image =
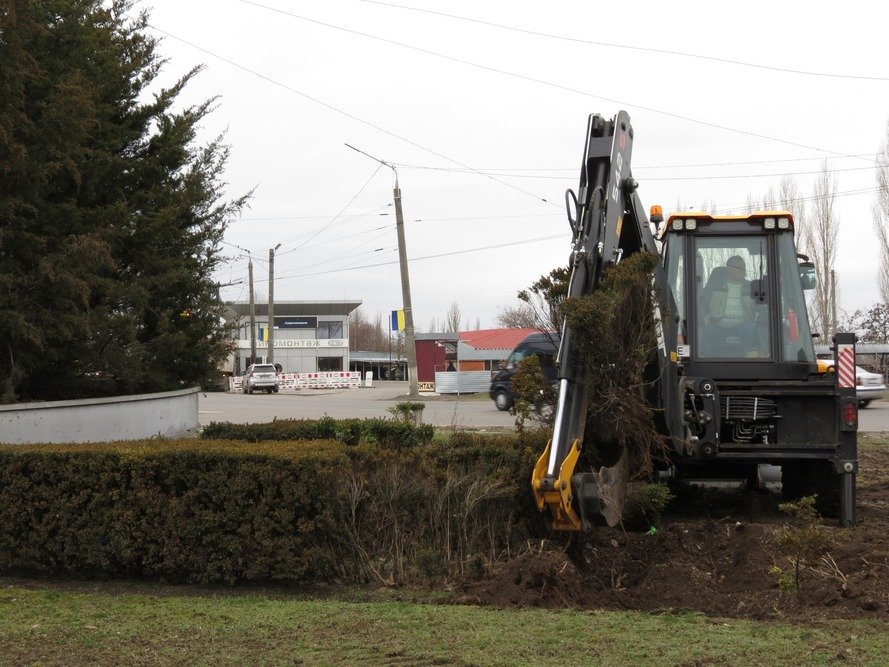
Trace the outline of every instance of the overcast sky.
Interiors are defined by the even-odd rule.
[[[786,174],[793,174],[802,194],[810,197],[821,162],[827,157],[838,181],[840,307],[848,312],[875,302],[877,257],[871,215],[875,184],[872,156],[885,140],[889,108],[889,64],[885,52],[888,6],[873,2],[661,2],[609,3],[550,0],[546,3],[453,0],[448,2],[333,0],[320,1],[146,0],[166,64],[162,81],[169,82],[199,63],[206,67],[181,98],[184,104],[218,96],[218,107],[202,128],[205,141],[224,131],[232,153],[225,177],[231,197],[255,189],[249,209],[226,230],[224,251],[229,260],[218,272],[225,300],[247,300],[247,251],[253,254],[257,301],[266,299],[269,249],[280,243],[275,262],[275,300],[359,300],[370,317],[402,306],[390,169],[346,147],[347,143],[396,166],[403,199],[415,325],[424,331],[456,301],[468,326],[494,327],[499,308],[518,304],[515,293],[568,259],[570,239],[563,201],[566,187],[576,189],[588,114],[629,111],[635,131],[632,168],[644,206],[660,203],[669,214],[678,202],[692,209],[713,202],[718,213],[741,212],[750,196],[759,199]]]

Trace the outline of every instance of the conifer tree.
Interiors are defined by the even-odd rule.
[[[167,90],[155,84],[163,64],[156,39],[147,33],[148,13],[134,15],[131,0],[7,0],[0,11],[0,393],[3,401],[54,399],[165,390],[196,384],[211,376],[225,352],[220,325],[221,304],[213,275],[226,222],[245,204],[246,196],[225,202],[221,177],[229,152],[219,137],[202,146],[197,137],[200,122],[211,110],[213,101],[176,109],[176,98],[200,68],[189,71]]]

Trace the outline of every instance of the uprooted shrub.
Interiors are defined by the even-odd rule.
[[[656,352],[657,346],[655,311],[657,297],[652,286],[652,274],[659,257],[646,253],[637,253],[605,271],[600,287],[593,295],[565,299],[561,306],[572,332],[576,357],[586,368],[581,381],[586,383],[589,399],[584,438],[584,454],[580,467],[614,466],[625,455],[629,478],[643,478],[652,471],[654,459],[662,451],[664,443],[655,426],[655,412],[649,398],[657,378]]]
[[[556,389],[544,373],[537,355],[533,354],[519,361],[515,372],[510,381],[511,388],[516,397],[509,413],[515,417],[516,432],[523,432],[526,427],[526,423],[535,421],[544,427],[551,427],[553,423],[554,409],[557,397]]]
[[[532,463],[541,446],[540,436],[484,436],[455,433],[450,441],[397,450],[367,443],[352,445],[326,440],[251,443],[219,440],[151,441],[81,445],[0,446],[0,570],[83,576],[144,576],[184,582],[379,580],[391,583],[458,574],[504,557],[545,527],[526,489]]]

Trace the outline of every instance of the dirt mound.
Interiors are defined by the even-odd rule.
[[[889,448],[870,447],[862,449],[858,504],[860,524],[851,530],[824,524],[830,543],[828,555],[814,566],[802,569],[799,595],[780,586],[776,567],[792,573],[792,565],[779,547],[777,537],[788,517],[779,511],[774,493],[707,492],[682,500],[681,512],[665,517],[660,529],[650,534],[603,528],[560,548],[551,544],[499,565],[484,579],[465,582],[459,587],[458,602],[495,605],[594,608],[648,611],[691,610],[719,616],[755,618],[790,617],[803,619],[868,618],[889,619]]]

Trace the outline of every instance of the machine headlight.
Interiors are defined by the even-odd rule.
[[[789,229],[789,219],[785,217],[783,217],[778,219],[777,224],[779,229]]]
[[[775,229],[776,225],[776,221],[775,218],[765,218],[763,223],[765,229]]]
[[[689,231],[691,231],[696,230],[697,226],[696,220],[694,219],[686,219],[685,222],[685,229]]]

